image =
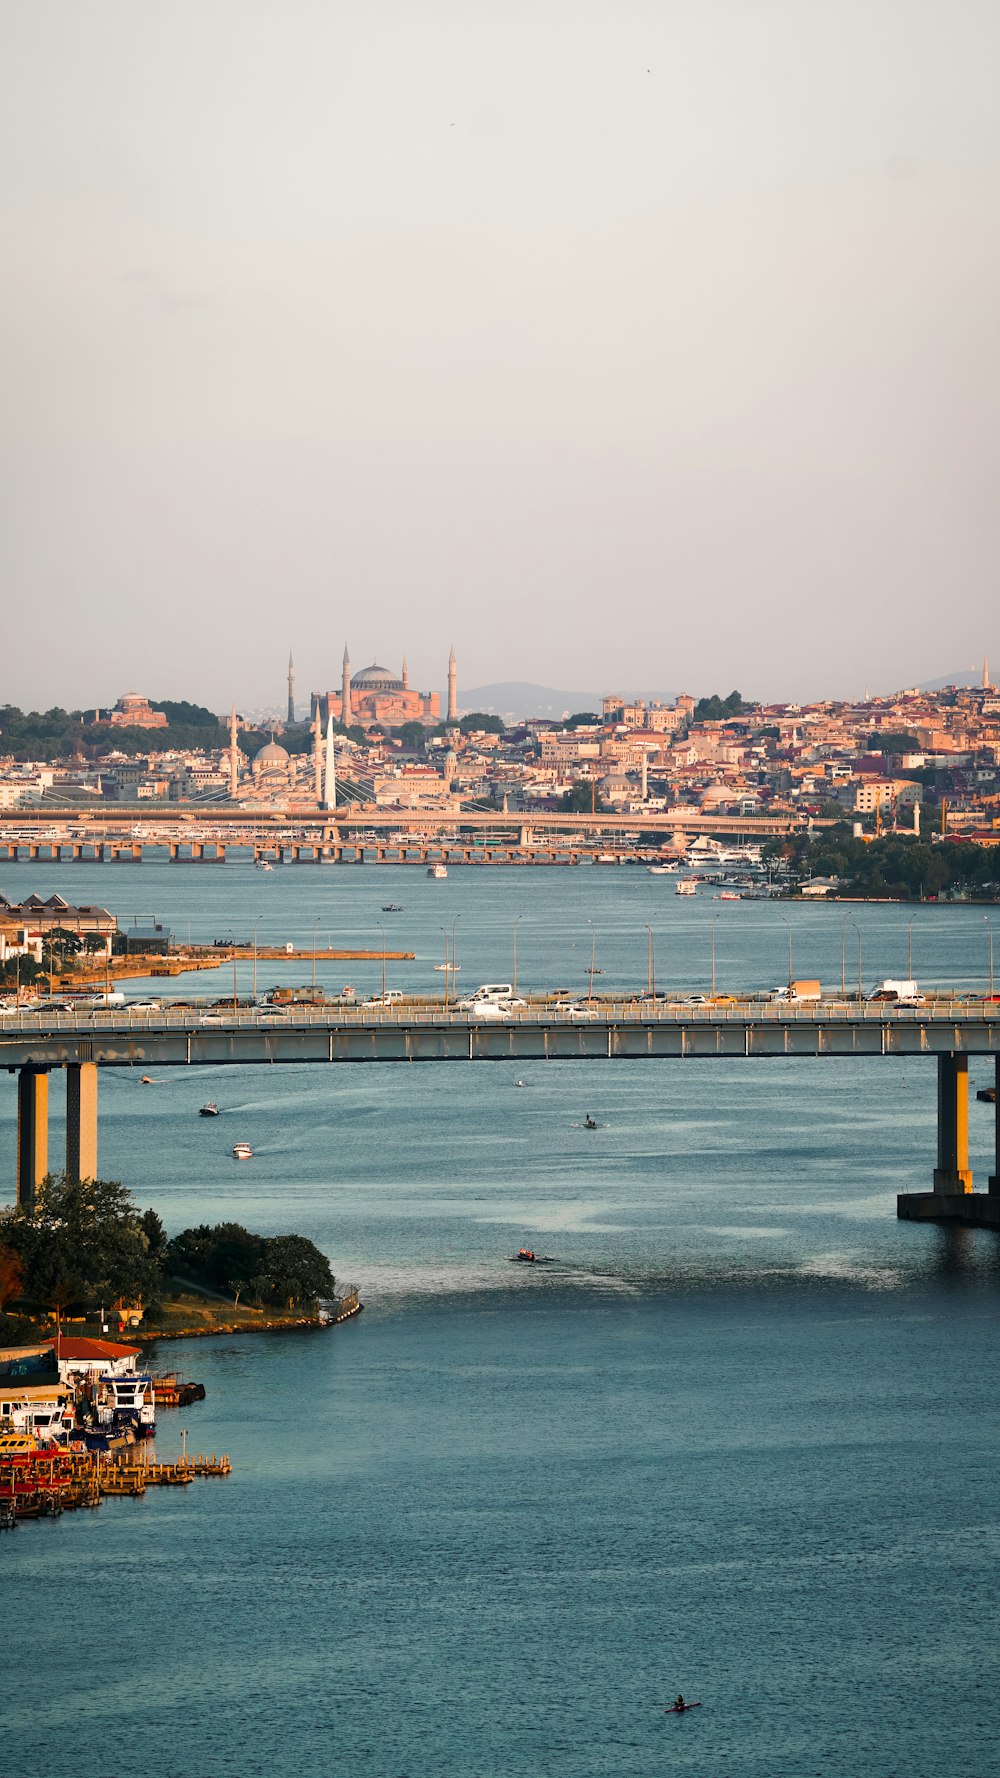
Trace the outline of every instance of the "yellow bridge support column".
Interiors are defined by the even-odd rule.
[[[996,1056],[995,1067],[996,1104],[993,1108],[993,1165],[993,1171],[989,1177],[989,1189],[992,1197],[1000,1197],[1000,1056]]]
[[[938,1057],[938,1158],[933,1179],[933,1190],[938,1193],[962,1194],[971,1193],[973,1188],[968,1149],[968,1056],[944,1053]]]
[[[27,1066],[20,1069],[18,1079],[17,1163],[17,1206],[29,1210],[34,1206],[37,1189],[48,1173],[48,1071]]]
[[[66,1075],[66,1172],[69,1180],[80,1181],[97,1178],[98,1088],[98,1068],[94,1062],[68,1064]]]

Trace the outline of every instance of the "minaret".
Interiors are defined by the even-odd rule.
[[[452,724],[458,720],[457,699],[457,671],[455,654],[453,644],[449,655],[448,674],[448,692],[447,721]]]
[[[333,721],[332,713],[328,718],[325,749],[324,798],[324,806],[328,811],[336,808],[336,783]]]
[[[321,724],[319,701],[317,698],[313,727],[313,756],[314,778],[314,793],[317,806],[321,806],[322,800],[322,757]]]
[[[235,705],[231,710],[230,725],[230,752],[230,800],[236,800],[238,795],[238,757],[237,724]]]
[[[984,657],[983,670],[982,686],[984,690],[990,689],[990,683],[988,663],[988,659]]]
[[[290,650],[288,665],[288,692],[287,719],[289,726],[295,723],[294,676],[294,667],[292,655]]]
[[[344,726],[350,725],[352,718],[350,674],[350,662],[348,650],[345,645],[343,660],[342,694],[341,707],[341,721]]]
[[[409,688],[408,669],[406,657],[404,655],[402,663],[402,674],[401,674],[403,689],[405,690]]]

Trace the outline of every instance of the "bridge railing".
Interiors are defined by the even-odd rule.
[[[488,1029],[498,1024],[575,1026],[589,1023],[720,1024],[770,1023],[783,1024],[916,1022],[935,1023],[977,1019],[1000,1024],[1000,1002],[958,994],[952,997],[940,996],[920,1007],[895,1006],[884,1002],[827,1001],[803,1005],[739,999],[725,1005],[690,1006],[679,1002],[656,1003],[627,998],[575,1003],[576,1011],[560,1003],[535,1004],[489,1019],[474,1018],[468,1010],[428,1001],[386,1008],[366,1005],[327,1007],[303,1006],[283,1011],[247,1008],[227,1009],[218,1005],[133,1013],[126,1009],[57,1012],[43,1009],[0,1014],[0,1035],[38,1032],[100,1034],[210,1030],[214,1029],[291,1031],[297,1028],[405,1027],[443,1025]]]

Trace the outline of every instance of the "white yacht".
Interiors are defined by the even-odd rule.
[[[447,878],[448,872],[446,865],[441,862],[436,862],[428,867],[427,874],[430,877],[438,880]]]

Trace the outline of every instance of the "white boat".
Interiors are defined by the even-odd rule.
[[[438,963],[433,966],[436,971],[454,974],[460,971],[462,966],[460,965],[448,963]]]
[[[695,895],[697,891],[695,882],[689,878],[676,883],[675,892],[678,895]]]
[[[680,867],[675,863],[668,863],[648,866],[647,869],[648,874],[676,874]]]
[[[274,869],[271,863],[265,859],[258,859],[255,868],[260,871],[270,872]]]
[[[427,872],[428,876],[435,879],[445,879],[448,875],[447,867],[440,861],[429,866]]]
[[[245,1142],[237,1142],[233,1147],[232,1151],[234,1158],[241,1160],[253,1158],[253,1151],[251,1145]]]
[[[219,1109],[217,1103],[209,1101],[205,1103],[199,1110],[199,1115],[203,1117],[214,1117],[219,1115]]]

